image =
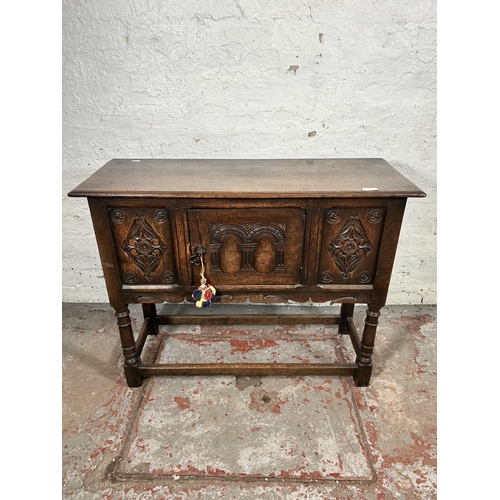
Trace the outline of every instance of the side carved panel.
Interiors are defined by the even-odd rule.
[[[360,207],[356,209],[336,207],[325,210],[323,230],[323,245],[321,254],[318,281],[323,284],[372,284],[375,277],[378,255],[387,207],[381,207]]]
[[[129,207],[109,208],[109,218],[123,282],[129,284],[170,284],[176,282],[173,259],[173,250],[169,225],[168,212],[163,208],[145,208],[137,209]]]
[[[340,271],[343,278],[349,278],[355,270],[367,256],[373,247],[363,226],[357,213],[354,213],[344,225],[336,236],[329,244],[327,248],[335,263]]]
[[[151,280],[153,275],[157,268],[168,247],[147,221],[141,213],[136,217],[121,247],[129,257],[131,261],[135,264],[147,279]]]

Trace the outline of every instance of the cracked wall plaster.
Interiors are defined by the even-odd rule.
[[[427,199],[409,199],[388,300],[392,304],[436,303],[436,6],[434,1],[325,0],[270,2],[217,0],[205,1],[117,0],[111,3],[94,0],[63,0],[63,300],[70,302],[108,302],[86,199],[68,199],[65,194],[112,157],[212,158],[383,157],[428,193]]]

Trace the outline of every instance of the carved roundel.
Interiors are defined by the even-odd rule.
[[[173,272],[169,271],[165,271],[162,276],[162,281],[165,283],[172,283],[175,281],[175,277]]]
[[[326,217],[327,221],[331,224],[335,224],[339,222],[340,220],[340,212],[337,210],[331,210],[327,213]]]
[[[362,283],[367,283],[370,281],[371,277],[370,273],[366,271],[363,272],[359,274],[359,281]]]
[[[122,224],[125,220],[125,213],[120,209],[116,209],[112,211],[111,216],[112,220],[116,223],[118,224]]]
[[[156,209],[154,213],[154,218],[156,222],[162,223],[166,221],[167,219],[167,214],[166,210],[162,209]]]
[[[132,284],[136,282],[136,277],[135,273],[131,271],[128,271],[123,274],[123,281],[126,283]]]
[[[321,279],[323,283],[330,283],[332,282],[334,277],[332,272],[328,271],[324,271],[321,275]]]
[[[370,222],[375,223],[380,221],[381,219],[382,221],[382,211],[378,209],[374,209],[369,212],[369,218]]]

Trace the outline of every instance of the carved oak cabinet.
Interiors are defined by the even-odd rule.
[[[73,197],[87,197],[92,218],[110,303],[115,310],[124,358],[124,370],[128,386],[139,387],[144,378],[156,375],[207,375],[222,374],[245,375],[352,375],[357,386],[368,386],[372,369],[372,355],[380,310],[385,304],[407,197],[425,197],[423,192],[383,159],[209,160],[113,159],[68,194]],[[292,363],[162,364],[141,362],[141,353],[147,336],[158,334],[159,325],[194,323],[229,324],[258,323],[262,324],[313,323],[337,324],[339,332],[349,336],[356,354],[355,363]],[[197,309],[197,314],[159,314],[156,303],[190,301],[193,290],[198,286],[202,263],[206,278],[217,288],[218,301],[239,303],[248,299],[253,303],[328,302],[341,304],[340,314],[322,315],[306,314],[216,314],[215,307]],[[133,331],[128,305],[132,303],[142,303],[144,320],[138,333]],[[363,331],[358,334],[352,318],[356,303],[368,304]]]

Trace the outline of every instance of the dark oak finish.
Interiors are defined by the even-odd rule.
[[[324,363],[244,363],[242,364],[230,363],[224,364],[142,364],[139,368],[141,375],[145,377],[157,375],[221,375],[254,376],[289,375],[291,374],[304,376],[307,375],[321,375],[325,376],[334,375],[346,375],[355,376],[358,370],[358,365],[353,363],[332,364]]]
[[[111,306],[115,309],[124,357],[125,374],[129,387],[140,386],[143,378],[158,375],[209,375],[222,374],[245,375],[352,375],[358,387],[369,385],[372,368],[372,357],[380,310],[385,304],[407,197],[424,197],[424,193],[383,159],[198,160],[121,159],[110,161],[71,192],[69,196],[87,196]],[[179,324],[238,324],[243,323],[272,324],[336,323],[340,333],[349,335],[357,356],[355,363],[191,364],[145,364],[140,358],[147,336],[158,334],[160,325]],[[200,257],[204,260],[206,277],[217,288],[218,302],[239,303],[249,299],[254,302],[282,303],[288,300],[341,303],[341,315],[281,314],[209,314],[205,308],[189,314],[158,314],[157,303],[190,301],[192,292],[199,283]],[[144,322],[135,338],[128,308],[129,303],[142,303]],[[356,303],[368,304],[364,328],[360,339],[352,318]]]

